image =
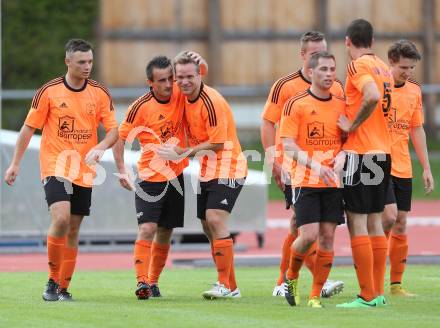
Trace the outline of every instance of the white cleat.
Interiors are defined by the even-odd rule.
[[[344,282],[342,281],[332,280],[328,279],[324,284],[322,289],[321,292],[321,297],[325,298],[329,298],[333,296],[342,292],[344,287]]]
[[[230,292],[229,296],[227,297],[234,298],[241,298],[242,296],[240,291],[238,287],[237,288]]]
[[[285,290],[284,285],[284,283],[280,284],[282,285],[277,285],[275,286],[273,291],[272,296],[279,296],[284,297],[285,293],[284,288]]]
[[[231,298],[230,293],[231,295],[231,290],[227,288],[222,284],[219,284],[218,282],[212,285],[214,286],[209,290],[202,293],[203,298],[210,300],[214,299],[227,298]]]

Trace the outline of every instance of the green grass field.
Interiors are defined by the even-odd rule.
[[[290,307],[283,298],[271,296],[274,281],[277,275],[277,267],[253,268],[238,267],[236,273],[243,298],[226,300],[208,301],[201,298],[201,293],[215,280],[214,269],[177,269],[165,270],[161,278],[161,290],[164,297],[145,301],[138,301],[133,294],[134,286],[133,271],[93,272],[77,272],[72,285],[71,291],[76,300],[72,303],[47,303],[40,298],[46,277],[46,273],[0,273],[1,288],[0,309],[0,327],[180,327],[370,327],[439,327],[440,318],[439,303],[440,285],[439,266],[408,266],[406,277],[408,289],[419,296],[409,299],[387,297],[389,305],[381,308],[367,309],[337,309],[335,304],[351,300],[358,290],[353,267],[335,267],[331,275],[346,282],[344,293],[324,301],[325,309],[312,309],[304,306],[310,287],[310,274],[303,270],[300,282],[300,290],[302,297],[302,306]]]

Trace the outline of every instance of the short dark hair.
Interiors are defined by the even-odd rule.
[[[146,67],[146,73],[148,80],[153,81],[153,72],[154,68],[160,69],[164,69],[170,67],[172,67],[171,60],[167,57],[162,55],[154,57],[152,60],[150,60]]]
[[[388,50],[388,58],[394,62],[398,62],[399,61],[401,57],[416,60],[421,60],[421,56],[417,48],[414,43],[410,41],[405,39],[401,39],[393,43]]]
[[[308,31],[303,34],[300,39],[301,47],[301,49],[304,49],[307,42],[319,42],[325,40],[324,34],[322,32],[316,31]]]
[[[357,48],[369,48],[372,46],[373,36],[373,28],[371,24],[367,21],[363,19],[357,19],[352,21],[348,27],[347,26],[346,35],[351,41],[353,45]]]
[[[322,51],[312,54],[311,56],[308,65],[309,63],[309,68],[313,69],[317,67],[319,62],[320,57],[321,58],[332,59],[336,62],[334,55],[326,51]]]
[[[93,49],[92,45],[88,42],[84,40],[80,39],[71,39],[66,43],[65,48],[65,52],[68,53],[72,53],[77,51],[86,52]]]

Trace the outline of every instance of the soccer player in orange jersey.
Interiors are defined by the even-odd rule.
[[[361,19],[356,19],[347,27],[345,46],[352,61],[348,65],[346,85],[347,117],[342,115],[339,121],[340,127],[349,134],[342,148],[348,153],[345,165],[344,190],[344,200],[351,241],[352,255],[361,292],[353,302],[339,304],[340,307],[371,307],[385,305],[385,299],[383,294],[386,265],[387,241],[382,228],[381,217],[383,212],[391,167],[391,143],[388,131],[387,119],[390,111],[391,99],[392,76],[387,65],[372,52],[373,28],[368,21]]]
[[[272,87],[265,105],[262,116],[261,137],[262,144],[273,168],[273,176],[275,181],[284,194],[286,202],[286,209],[292,208],[292,218],[290,222],[290,230],[283,243],[280,265],[280,270],[277,282],[273,292],[273,296],[283,296],[284,290],[282,285],[285,273],[288,267],[290,255],[290,248],[297,235],[297,228],[295,222],[295,215],[294,208],[292,204],[292,189],[289,180],[287,184],[281,177],[281,166],[283,157],[282,152],[282,145],[277,128],[281,119],[283,107],[288,99],[308,89],[311,84],[311,78],[309,74],[308,65],[311,55],[320,51],[326,51],[327,44],[323,34],[317,31],[311,31],[303,34],[300,41],[300,56],[303,61],[303,66],[298,71],[283,77],[276,81]],[[322,292],[322,297],[329,297],[342,291],[343,285],[343,281],[338,281],[328,280],[324,286]],[[310,248],[310,254],[306,256],[305,263],[309,270],[313,273],[314,260],[316,256],[316,244]],[[344,92],[342,83],[336,79],[331,88],[332,93],[340,97],[344,97]]]
[[[420,85],[412,79],[416,64],[421,58],[416,46],[409,40],[399,40],[388,49],[388,58],[394,80],[394,86],[391,110],[388,116],[388,125],[391,138],[391,155],[392,159],[391,176],[387,196],[385,210],[382,217],[383,229],[389,241],[390,275],[390,291],[392,295],[405,296],[414,296],[402,289],[402,280],[408,252],[408,245],[406,231],[407,214],[411,209],[412,183],[412,170],[411,159],[408,147],[408,142],[410,136],[423,170],[422,176],[426,194],[430,193],[434,188],[434,180],[430,168],[426,142],[426,136],[423,127],[422,96]]]
[[[158,154],[164,158],[172,160],[183,156],[195,156],[199,158],[201,167],[199,176],[200,190],[197,194],[197,216],[201,221],[203,229],[211,244],[212,255],[217,269],[218,278],[212,289],[204,292],[203,297],[207,299],[241,297],[237,284],[235,280],[233,254],[233,241],[230,234],[227,222],[230,214],[239,195],[247,175],[247,161],[241,150],[231,109],[225,99],[215,90],[209,87],[202,82],[197,62],[184,51],[176,57],[174,62],[176,81],[182,93],[186,96],[185,105],[185,118],[187,125],[187,135],[190,148],[171,145],[164,145],[158,149]]]
[[[160,298],[161,294],[158,285],[160,275],[165,265],[168,256],[173,228],[183,227],[184,219],[184,191],[183,170],[189,162],[185,159],[176,163],[159,158],[155,152],[158,145],[166,143],[178,144],[183,147],[184,135],[183,117],[184,113],[184,96],[174,82],[173,66],[170,59],[164,56],[157,56],[148,63],[146,69],[147,81],[150,91],[135,101],[128,109],[124,120],[119,128],[119,139],[113,147],[113,152],[120,176],[121,186],[129,190],[136,190],[135,199],[135,204],[139,229],[134,249],[134,263],[137,281],[137,287],[135,293],[139,299],[147,299],[151,296]],[[124,164],[124,145],[126,141],[132,143],[136,137],[139,141],[142,148],[138,166],[139,182],[134,184]],[[197,53],[190,53],[205,67],[204,61]]]
[[[344,223],[343,202],[342,189],[338,188],[339,181],[338,176],[344,164],[345,154],[341,149],[342,145],[342,132],[338,126],[339,115],[345,114],[345,99],[332,95],[330,90],[335,79],[336,65],[334,56],[326,52],[317,52],[311,56],[309,63],[309,75],[312,82],[310,88],[286,101],[280,126],[280,135],[283,141],[284,149],[284,155],[294,160],[292,175],[293,201],[299,233],[292,245],[290,259],[285,282],[285,298],[291,306],[299,305],[298,281],[299,271],[310,247],[318,240],[317,253],[313,278],[313,284],[308,306],[313,307],[323,307],[320,300],[321,290],[330,272],[334,255],[333,248],[336,225]]]
[[[117,138],[117,124],[111,98],[109,92],[97,82],[89,79],[93,64],[92,46],[87,42],[79,39],[73,39],[68,41],[65,47],[67,74],[51,81],[41,87],[34,96],[30,110],[19,135],[11,164],[5,174],[5,182],[12,186],[19,172],[19,165],[30,140],[36,129],[43,129],[40,152],[40,163],[41,177],[51,218],[47,239],[49,279],[42,297],[46,301],[72,301],[72,296],[67,290],[73,274],[77,257],[79,229],[84,216],[90,215],[91,197],[94,172],[93,167],[100,159],[105,150],[113,145]],[[106,130],[105,138],[98,143],[97,128],[101,122]]]

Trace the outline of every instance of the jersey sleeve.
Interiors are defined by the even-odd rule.
[[[50,109],[50,101],[48,93],[48,89],[47,88],[44,90],[39,89],[36,93],[33,99],[32,104],[25,121],[24,124],[33,128],[38,129],[42,129],[43,127]]]
[[[281,118],[282,109],[283,109],[277,96],[276,90],[278,85],[278,80],[272,87],[269,93],[269,95],[265,104],[262,115],[262,118],[267,120],[275,124],[279,122]]]
[[[125,115],[124,119],[120,125],[118,130],[119,134],[119,136],[122,140],[126,140],[133,129],[137,127],[142,127],[145,125],[144,122],[144,117],[142,114],[142,106],[138,109],[136,109],[136,102],[132,104],[131,104],[128,109]]]
[[[348,65],[347,70],[347,74],[349,77],[351,82],[356,89],[361,93],[363,88],[367,83],[372,82],[376,82],[371,74],[369,69],[365,63],[361,61],[353,61]]]
[[[100,109],[99,114],[100,112],[99,120],[103,125],[106,131],[110,129],[115,128],[118,126],[115,115],[115,112],[112,100],[110,95],[104,92],[102,92],[100,98]]]
[[[228,124],[226,116],[227,105],[221,99],[217,98],[213,98],[213,100],[205,105],[206,110],[202,112],[205,123],[205,127],[209,138],[209,143],[224,143],[227,139],[227,124]]]
[[[331,90],[332,94],[333,94],[338,97],[341,98],[345,99],[345,94],[344,87],[342,83],[339,79],[336,79],[332,86]]]
[[[419,93],[417,97],[416,107],[413,113],[411,121],[411,126],[414,127],[422,126],[424,122],[422,99],[422,95]]]
[[[282,117],[281,116],[280,129],[280,138],[291,138],[295,140],[297,139],[299,134],[300,110],[297,105],[298,104],[291,100],[285,104]]]

